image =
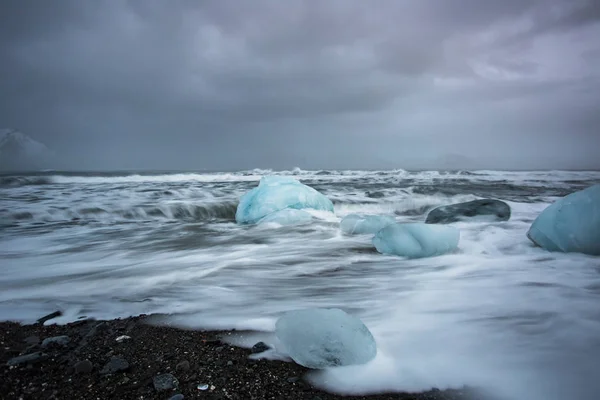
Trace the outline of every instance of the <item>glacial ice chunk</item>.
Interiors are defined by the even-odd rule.
[[[343,232],[347,234],[374,234],[386,226],[396,222],[394,218],[390,216],[376,215],[368,215],[350,214],[342,219],[340,223],[340,227]]]
[[[338,309],[320,309],[316,308],[286,312],[276,323],[276,335],[287,353],[295,362],[308,368],[319,369],[330,367],[361,364],[367,363],[377,355],[377,345],[371,333],[361,320]]]
[[[509,205],[503,201],[492,199],[478,199],[478,200],[448,205],[435,208],[428,214],[425,222],[429,224],[432,223],[450,223],[470,219],[500,221],[506,221],[510,219],[511,211]]]
[[[409,258],[420,258],[441,255],[449,252],[455,250],[458,246],[460,234],[459,230],[455,227],[443,225],[434,225],[419,223],[408,223],[406,224],[397,223],[387,226],[378,232],[373,239],[373,243],[379,253],[401,256]]]
[[[273,223],[285,226],[292,225],[296,225],[310,223],[312,220],[312,215],[304,210],[290,209],[284,209],[267,215],[258,222],[259,224],[268,223]]]
[[[598,184],[568,195],[548,206],[534,221],[527,233],[528,238],[541,247],[549,251],[566,252],[576,252],[593,255],[600,255],[600,184]]]
[[[313,209],[333,212],[333,205],[331,201],[322,194],[310,187],[301,183],[295,179],[290,177],[274,176],[266,176],[261,179],[259,186],[251,190],[241,197],[236,213],[236,221],[240,224],[254,224],[270,214],[286,209],[294,209],[298,210],[307,209]]]

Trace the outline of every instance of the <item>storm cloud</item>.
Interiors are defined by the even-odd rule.
[[[525,0],[485,1],[477,0],[361,1],[343,0],[167,1],[3,0],[0,5],[0,127],[15,127],[59,152],[69,169],[188,169],[311,168],[521,168],[525,169],[600,168],[600,3],[596,0]]]

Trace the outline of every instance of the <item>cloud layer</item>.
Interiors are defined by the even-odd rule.
[[[501,168],[599,168],[600,122],[600,3],[593,0],[510,0],[499,2],[472,0],[422,0],[417,2],[332,0],[327,2],[258,0],[252,2],[131,0],[122,2],[5,0],[0,7],[0,126],[16,127],[64,154],[70,168],[220,169],[271,168]]]

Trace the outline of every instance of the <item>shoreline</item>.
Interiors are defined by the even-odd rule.
[[[13,399],[65,399],[69,398],[94,399],[233,399],[293,399],[326,400],[331,399],[380,400],[472,400],[484,399],[471,388],[440,390],[435,389],[419,393],[393,393],[359,396],[344,396],[322,391],[312,386],[303,377],[310,370],[292,362],[248,358],[253,350],[240,347],[233,347],[220,339],[241,332],[233,330],[190,330],[164,325],[150,325],[151,314],[105,321],[83,320],[61,325],[43,325],[44,317],[37,324],[25,325],[14,322],[0,322],[0,398]]]

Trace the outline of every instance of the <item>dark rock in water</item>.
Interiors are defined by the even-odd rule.
[[[53,345],[61,346],[65,346],[70,342],[70,338],[67,336],[55,336],[57,337],[52,337],[44,339],[42,343],[42,348],[46,348]]]
[[[446,206],[442,206],[434,209],[428,215],[425,222],[430,224],[439,223],[450,223],[477,217],[487,217],[497,221],[506,221],[510,219],[511,213],[509,205],[502,201],[490,199],[481,199],[468,202],[454,204]]]
[[[253,354],[260,353],[261,353],[270,349],[270,346],[263,342],[258,342],[252,347],[251,351]]]
[[[169,398],[169,400],[182,400],[184,399],[184,395],[182,394],[177,394]]]
[[[378,191],[374,191],[376,192],[366,192],[366,196],[370,198],[381,198],[385,197],[385,193]]]
[[[102,374],[112,374],[112,373],[125,371],[129,369],[129,365],[128,361],[122,358],[118,357],[113,357],[103,368],[100,372]]]
[[[158,375],[153,378],[153,383],[155,390],[159,391],[165,391],[175,389],[178,385],[178,380],[172,375],[167,373],[167,374]]]
[[[62,316],[62,312],[60,311],[56,311],[43,317],[37,320],[38,325],[39,324],[43,324],[47,321],[57,317]]]
[[[190,363],[186,360],[184,360],[176,365],[176,370],[179,372],[186,372],[190,370]]]
[[[7,365],[8,366],[15,366],[27,363],[31,363],[42,360],[45,356],[44,354],[40,352],[35,352],[37,353],[33,353],[20,356],[12,358],[13,359],[8,360]]]
[[[75,364],[74,367],[75,373],[80,374],[86,374],[91,372],[93,368],[93,364],[88,360],[86,359]]]

